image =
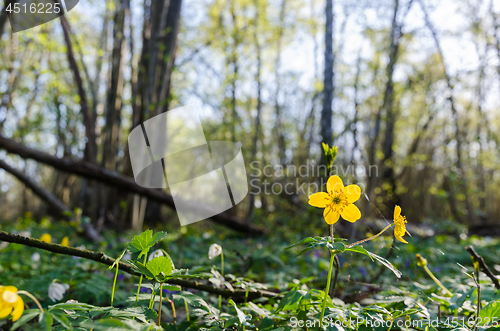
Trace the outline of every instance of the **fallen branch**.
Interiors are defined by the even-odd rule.
[[[32,238],[9,233],[0,230],[0,241],[10,242],[41,249],[55,253],[60,254],[79,257],[91,260],[110,266],[116,261],[104,253],[59,245],[59,244],[48,243]],[[167,282],[173,285],[178,285],[187,288],[193,289],[227,297],[245,297],[247,290],[239,290],[221,289],[196,281],[177,279],[172,279]],[[280,294],[264,290],[248,291],[248,299],[254,299],[262,297],[272,298]],[[131,265],[120,261],[119,266],[120,270],[135,276],[140,276],[140,274],[134,271]]]
[[[83,161],[78,162],[67,158],[58,158],[47,153],[38,151],[25,146],[5,137],[0,136],[0,148],[5,150],[10,153],[16,154],[23,158],[29,158],[49,165],[59,170],[81,176],[120,189],[147,197],[175,209],[174,201],[172,196],[160,190],[141,187],[131,178],[106,169],[96,164]],[[245,223],[244,221],[224,212],[209,218],[214,222],[247,234],[257,235],[261,235],[265,233],[262,229]]]
[[[500,289],[500,283],[498,279],[491,271],[485,262],[482,256],[478,255],[476,251],[474,250],[473,246],[467,246],[465,248],[474,259],[478,262],[480,266],[480,270],[484,272],[492,281],[494,284],[496,289]]]
[[[4,160],[0,160],[0,168],[2,168],[6,171],[13,175],[34,193],[47,203],[51,209],[55,212],[55,214],[69,220],[73,219],[71,210],[61,201],[55,196],[51,193],[47,191],[30,178],[20,171],[14,168],[7,164]],[[89,239],[93,241],[100,241],[103,239],[99,234],[95,228],[89,223],[83,223],[82,226],[85,236]]]

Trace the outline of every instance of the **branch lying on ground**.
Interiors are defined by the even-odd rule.
[[[112,186],[129,192],[138,194],[159,202],[175,209],[174,201],[172,196],[160,190],[145,188],[137,185],[133,179],[109,170],[92,163],[82,161],[78,162],[67,158],[59,158],[46,153],[29,148],[10,139],[0,136],[0,148],[6,150],[7,152],[16,154],[23,158],[29,158],[49,165],[59,170],[74,174]],[[210,218],[212,221],[238,231],[248,234],[257,235],[261,235],[265,233],[263,229],[245,223],[244,221],[224,212]]]
[[[13,175],[34,193],[39,196],[42,200],[46,202],[49,206],[57,215],[69,220],[72,214],[71,210],[61,201],[54,195],[43,188],[30,178],[20,171],[14,168],[7,164],[4,160],[0,160],[0,168],[2,168],[6,171]],[[103,239],[92,225],[88,223],[84,223],[82,226],[85,236],[89,239],[93,241],[100,241]]]
[[[496,289],[500,289],[500,283],[498,279],[491,271],[485,262],[482,256],[478,255],[476,251],[474,250],[473,246],[467,246],[465,248],[474,259],[478,262],[480,266],[480,270],[484,272],[492,281],[494,284]]]
[[[104,253],[63,246],[56,244],[48,243],[32,238],[0,231],[0,241],[21,244],[27,246],[41,249],[55,253],[60,254],[79,257],[91,260],[110,266],[116,261]],[[178,279],[172,279],[167,282],[173,285],[178,285],[187,288],[193,289],[227,297],[245,297],[246,291],[242,290],[221,289],[195,281]],[[264,290],[248,291],[248,299],[256,299],[262,297],[272,298],[280,294]],[[132,275],[139,276],[141,275],[134,271],[131,265],[120,261],[119,264],[119,269]]]

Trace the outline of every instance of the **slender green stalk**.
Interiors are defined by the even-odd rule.
[[[224,276],[224,255],[222,249],[221,251],[221,273],[222,279]],[[219,315],[221,310],[221,305],[222,299],[221,295],[219,295]],[[222,284],[221,287],[222,289]]]
[[[21,290],[16,293],[18,294],[22,294],[27,296],[33,300],[37,305],[41,312],[43,313],[44,311],[41,305],[37,299],[30,293],[26,291],[22,290]]]
[[[354,246],[359,245],[366,242],[370,241],[378,237],[384,233],[387,230],[395,224],[393,223],[385,227],[382,231],[377,234],[373,236],[356,242],[346,246],[346,248],[350,248]]]
[[[387,331],[390,331],[392,329],[394,321],[395,320],[391,319],[391,323]]]
[[[113,306],[114,295],[115,291],[117,277],[118,275],[119,266],[118,263],[116,267],[116,271],[115,273],[113,285],[111,299],[111,306]]]
[[[428,265],[423,265],[424,270],[426,271],[431,278],[448,296],[452,297],[453,295],[440,281],[437,277],[435,277],[433,273],[431,271],[427,266]]]
[[[160,297],[158,313],[158,326],[161,326],[161,319],[162,303],[162,287],[163,283],[160,283]]]
[[[152,288],[151,296],[149,304],[148,308],[153,309],[154,304],[155,290],[155,283],[154,281]]]
[[[176,321],[176,312],[175,305],[173,301],[174,300],[168,299],[169,303],[171,304],[173,315],[174,320],[174,324],[178,323]]]
[[[335,250],[331,252],[331,256],[328,274],[327,283],[325,290],[324,300],[323,301],[321,314],[320,323],[320,327],[322,327],[323,323],[323,319],[326,307],[327,300],[329,293],[332,272],[334,259],[337,252]]]
[[[185,307],[186,313],[186,319],[189,323],[190,320],[189,311],[188,305],[186,300],[184,300]]]
[[[138,302],[138,298],[140,291],[141,286],[142,284],[143,276],[141,273],[139,283],[136,295],[135,303],[134,307],[137,307]],[[144,254],[144,259],[143,263],[146,264],[147,254]]]

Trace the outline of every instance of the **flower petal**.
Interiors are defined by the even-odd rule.
[[[340,218],[340,214],[332,209],[330,208],[325,208],[324,213],[324,217],[326,222],[331,225],[336,223],[339,219]]]
[[[408,244],[408,242],[403,239],[403,238],[399,236],[395,236],[396,239],[403,243]]]
[[[350,203],[354,203],[355,202],[360,198],[361,192],[361,188],[357,185],[349,185],[344,188],[344,193],[346,194],[348,202]]]
[[[312,206],[321,208],[325,208],[327,204],[331,202],[331,198],[327,193],[323,192],[319,192],[319,193],[312,194],[309,198],[309,204]]]
[[[6,307],[0,308],[0,319],[7,317],[11,312],[12,311],[12,307],[13,306],[9,305],[4,306]]]
[[[350,204],[343,208],[343,209],[341,213],[342,218],[349,222],[353,223],[360,219],[361,215],[361,213],[358,208],[354,205]]]
[[[24,310],[24,303],[21,297],[19,297],[18,302],[17,300],[15,304],[14,302],[14,308],[12,312],[12,321],[14,322],[19,319],[22,315]]]
[[[329,178],[327,184],[327,190],[329,194],[337,193],[341,193],[344,188],[344,186],[342,180],[339,176],[335,175]]]
[[[401,213],[401,207],[397,205],[396,204],[394,211],[394,221],[398,220],[399,217]]]

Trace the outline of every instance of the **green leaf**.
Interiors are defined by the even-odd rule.
[[[119,257],[116,259],[115,260],[112,265],[107,269],[110,270],[111,270],[117,266],[123,257],[126,252],[126,248],[125,250],[123,250]]]
[[[240,325],[245,325],[249,324],[246,321],[246,316],[237,306],[231,298],[229,301],[229,302],[235,309],[237,313],[237,315],[239,322]]]
[[[174,270],[174,266],[172,261],[169,256],[162,256],[154,258],[146,264],[146,267],[152,275],[156,277],[162,274],[163,277],[171,275],[173,270]]]
[[[161,240],[165,238],[167,234],[166,232],[159,232],[154,235],[152,230],[147,230],[142,233],[138,235],[134,236],[134,237],[127,247],[131,252],[140,252],[139,257],[143,255],[148,253],[151,247]]]
[[[156,278],[155,277],[148,269],[144,264],[138,261],[129,261],[129,262],[132,266],[134,270],[135,271],[145,276],[150,279]]]
[[[306,238],[297,243],[292,245],[285,248],[284,247],[284,251],[288,250],[294,247],[305,244],[308,244],[312,242],[316,242],[317,240],[315,238],[309,237],[307,238]]]
[[[484,324],[488,321],[490,326],[495,321],[499,322],[500,318],[500,301],[495,301],[488,304],[488,305],[481,309],[479,313],[480,321]]]
[[[42,323],[45,328],[45,330],[50,331],[52,330],[53,320],[53,319],[52,315],[48,312],[44,312],[43,314],[40,314],[40,320],[39,322],[41,325]]]
[[[59,311],[55,311],[51,312],[53,318],[63,326],[65,327],[65,330],[73,330],[71,323],[63,312]]]
[[[361,246],[353,246],[355,247],[348,248],[346,247],[345,251],[349,251],[366,255],[373,259],[377,260],[380,263],[389,269],[399,278],[401,278],[402,274],[399,270],[398,270],[387,260],[373,253],[368,251]]]
[[[41,313],[40,310],[36,309],[31,309],[33,310],[28,310],[24,311],[23,315],[14,323],[13,324],[11,330],[15,330],[30,321],[37,316],[42,314]]]

